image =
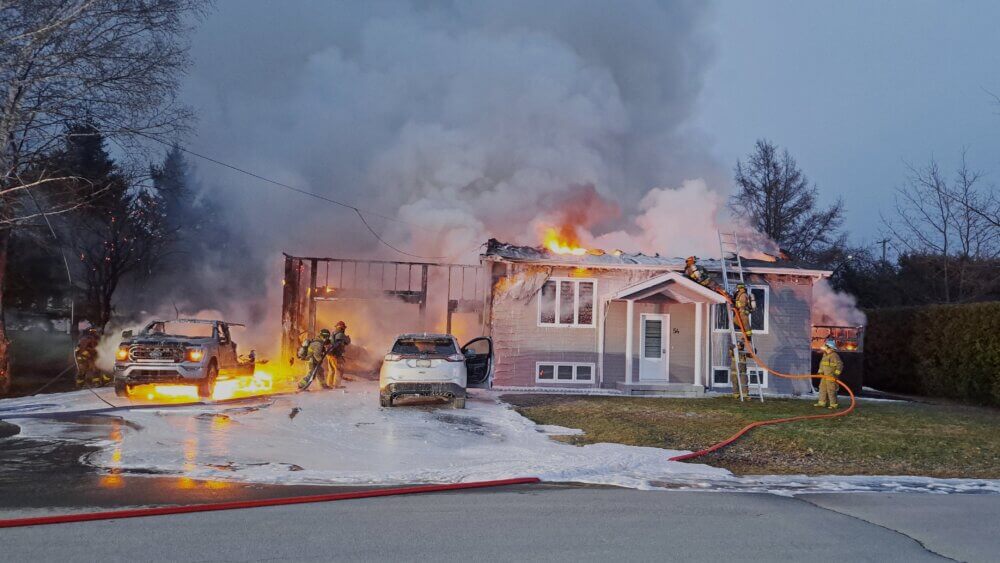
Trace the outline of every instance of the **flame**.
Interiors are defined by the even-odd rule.
[[[270,394],[277,392],[275,385],[274,378],[270,373],[258,370],[252,375],[224,376],[216,382],[211,399],[216,401]],[[137,386],[130,392],[130,397],[161,403],[174,403],[197,402],[203,400],[198,394],[198,389],[196,385],[182,384],[153,384]]]
[[[550,227],[545,230],[543,237],[543,246],[553,253],[580,256],[587,253],[587,249],[579,246],[577,238],[570,228],[555,229],[554,227]]]

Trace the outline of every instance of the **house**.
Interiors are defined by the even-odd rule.
[[[728,319],[724,297],[683,276],[684,259],[617,252],[556,253],[545,249],[510,245],[491,240],[480,259],[493,284],[486,298],[484,316],[486,331],[494,340],[494,387],[504,389],[610,390],[627,394],[664,394],[697,396],[709,391],[731,392]],[[759,305],[751,321],[758,355],[772,368],[787,373],[810,373],[811,307],[813,284],[832,272],[801,267],[788,261],[743,259],[744,276]],[[812,392],[810,380],[792,380],[773,376],[751,360],[747,369],[752,383],[762,380],[765,394],[796,395]],[[699,260],[710,273],[721,276],[721,261]]]

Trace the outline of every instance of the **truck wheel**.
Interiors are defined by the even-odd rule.
[[[213,363],[209,366],[207,376],[198,383],[198,396],[201,398],[211,398],[218,374],[218,367]]]
[[[380,406],[385,408],[389,408],[392,407],[392,400],[391,396],[380,396]]]
[[[114,387],[115,393],[117,397],[128,397],[129,387],[125,382],[116,380],[114,383]]]
[[[466,404],[466,397],[455,397],[452,401],[452,407],[458,409],[464,409]]]

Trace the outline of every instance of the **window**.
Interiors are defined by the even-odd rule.
[[[750,385],[757,386],[761,380],[763,381],[762,386],[766,388],[768,379],[767,376],[767,371],[758,367],[751,367],[747,366],[747,372],[748,380]]]
[[[540,326],[595,327],[594,313],[595,281],[590,280],[551,278],[543,284],[539,294],[539,302],[538,322]]]
[[[767,334],[769,327],[769,288],[766,286],[748,286],[756,303],[756,308],[751,315],[751,328],[754,333]],[[713,330],[716,332],[724,332],[729,330],[729,325],[728,316],[724,305],[715,305],[713,308]]]
[[[722,367],[713,367],[713,386],[730,386],[730,368]]]
[[[536,363],[536,382],[577,383],[589,383],[594,381],[593,377],[595,365],[586,363]]]

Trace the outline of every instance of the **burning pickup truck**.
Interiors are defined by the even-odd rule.
[[[128,396],[132,386],[148,384],[181,384],[196,385],[198,396],[204,398],[212,397],[215,384],[221,373],[227,376],[254,375],[255,361],[253,350],[246,359],[237,355],[237,347],[230,334],[230,327],[244,325],[215,320],[177,319],[173,320],[153,320],[135,336],[131,330],[124,331],[115,357],[114,376],[115,393],[119,396]]]

